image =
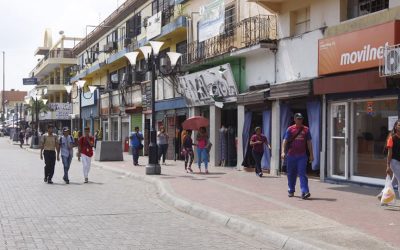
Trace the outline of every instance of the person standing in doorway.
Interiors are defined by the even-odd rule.
[[[314,158],[313,153],[311,137],[310,133],[309,128],[303,125],[303,121],[304,117],[301,113],[296,113],[294,116],[294,120],[295,124],[289,127],[286,132],[282,143],[282,147],[281,158],[283,159],[287,156],[287,167],[288,189],[288,197],[294,197],[297,176],[299,176],[300,182],[300,186],[302,194],[302,199],[308,199],[311,195],[309,191],[308,180],[306,173],[307,161],[312,162]],[[309,152],[309,159],[307,156],[307,147]]]
[[[54,174],[54,171],[56,159],[56,153],[57,155],[57,161],[61,160],[60,159],[59,157],[60,149],[59,144],[57,136],[53,134],[53,125],[49,124],[48,126],[48,130],[47,134],[43,135],[41,141],[40,159],[43,160],[43,156],[44,158],[45,163],[44,172],[45,176],[43,181],[49,184],[53,184],[52,178]]]
[[[59,141],[59,143],[61,152],[61,156],[64,169],[64,174],[63,179],[67,185],[68,183],[69,185],[69,178],[68,173],[71,163],[73,155],[74,140],[70,134],[70,131],[68,127],[64,127],[66,128],[63,128],[63,137],[62,135]]]
[[[131,147],[132,151],[133,161],[134,166],[139,166],[139,162],[138,164],[140,150],[143,149],[143,143],[142,145],[143,136],[141,132],[139,131],[139,127],[135,126],[135,131],[131,133],[130,139],[131,141]]]
[[[201,163],[204,162],[205,168],[205,173],[208,174],[208,157],[207,146],[209,138],[205,127],[201,127],[196,137],[197,144],[197,148],[198,166],[200,174],[201,172]]]
[[[165,128],[162,126],[157,136],[157,142],[159,153],[159,160],[160,162],[162,157],[162,164],[165,165],[165,163],[168,147],[168,141],[169,137],[167,133],[165,132]]]
[[[79,138],[78,143],[78,160],[80,161],[82,157],[83,172],[84,176],[84,183],[88,183],[88,175],[90,170],[91,164],[91,158],[93,155],[94,137],[90,135],[90,128],[86,127],[84,130],[84,135]]]
[[[262,177],[263,173],[261,165],[261,161],[264,153],[264,145],[268,145],[269,148],[269,145],[266,136],[261,133],[261,127],[256,127],[255,130],[255,134],[251,137],[250,141],[250,145],[252,148],[252,154],[255,161],[255,172],[257,176]]]

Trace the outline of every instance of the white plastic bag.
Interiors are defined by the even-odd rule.
[[[394,189],[392,185],[392,183],[390,175],[387,175],[384,188],[382,191],[381,205],[394,205],[396,200],[396,197]]]

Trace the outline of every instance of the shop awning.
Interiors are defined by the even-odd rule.
[[[371,90],[386,89],[387,87],[387,82],[385,77],[380,77],[377,69],[373,69],[375,70],[371,70],[346,74],[324,77],[314,80],[313,85],[314,90],[314,94],[319,95],[323,94],[338,93],[361,91]]]
[[[297,97],[307,96],[311,94],[312,90],[312,86],[311,81],[314,78],[308,78],[306,79],[301,79],[294,81],[277,83],[270,86],[270,95],[269,99],[283,99]]]
[[[243,105],[254,104],[263,102],[268,99],[270,92],[270,87],[265,88],[261,89],[246,92],[244,93],[239,94],[237,97],[237,104],[239,105]]]
[[[185,108],[187,107],[186,101],[183,97],[179,97],[177,98],[169,99],[160,101],[156,101],[155,106],[155,110],[158,111],[167,110],[171,110]]]

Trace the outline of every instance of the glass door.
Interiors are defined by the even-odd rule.
[[[335,103],[331,104],[330,127],[330,176],[337,178],[346,179],[348,178],[349,146],[348,132],[349,116],[348,103]]]

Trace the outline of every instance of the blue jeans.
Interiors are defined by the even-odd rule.
[[[133,160],[133,164],[136,165],[138,164],[139,154],[139,147],[132,146],[132,152]]]
[[[201,163],[204,162],[205,168],[207,171],[208,167],[208,153],[206,148],[197,148],[198,163],[198,167],[201,168]]]
[[[161,156],[163,161],[161,162],[165,163],[168,147],[168,144],[158,144],[159,160],[160,162],[161,158]]]
[[[288,192],[290,193],[294,193],[295,191],[296,181],[297,177],[299,175],[301,192],[304,193],[308,193],[309,191],[308,183],[308,179],[306,175],[306,170],[308,157],[305,155],[301,156],[287,156],[287,168],[288,188]]]
[[[72,155],[68,155],[70,156],[61,156],[63,165],[64,167],[64,175],[63,179],[65,180],[69,180],[68,173],[71,163],[72,159]]]

